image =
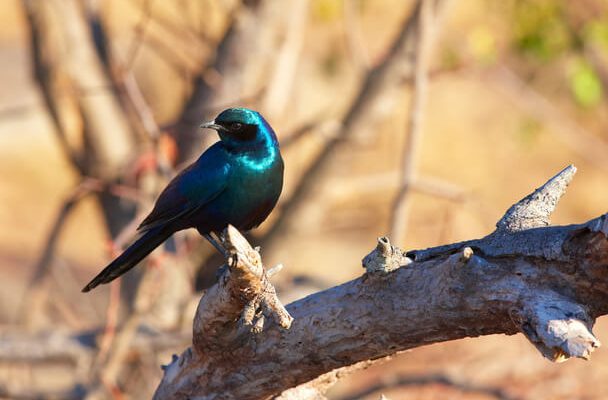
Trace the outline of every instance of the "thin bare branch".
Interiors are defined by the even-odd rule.
[[[427,90],[429,58],[433,39],[433,26],[434,20],[433,0],[420,0],[419,14],[415,17],[419,19],[417,34],[417,41],[415,55],[414,85],[404,146],[401,157],[401,186],[393,204],[391,216],[391,235],[395,243],[402,243],[404,239],[408,220],[408,211],[410,203],[410,187],[415,175],[415,169],[421,140],[423,115],[425,108]]]
[[[357,7],[363,3],[355,1],[343,1],[344,30],[344,34],[349,50],[354,65],[358,68],[366,71],[370,69],[371,65],[370,57],[367,50],[364,45],[363,40],[363,36],[358,18],[359,18]]]

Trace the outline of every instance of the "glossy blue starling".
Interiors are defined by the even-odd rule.
[[[220,140],[209,148],[193,163],[176,176],[161,193],[153,209],[138,228],[142,235],[92,280],[82,291],[87,292],[101,284],[109,283],[132,268],[176,231],[188,228],[194,228],[218,248],[216,238],[229,223],[242,231],[250,230],[263,222],[274,208],[282,190],[284,166],[277,138],[271,126],[258,112],[243,108],[233,108],[222,111],[212,122],[206,123],[200,126],[218,131]]]

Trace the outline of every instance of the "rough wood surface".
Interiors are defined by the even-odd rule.
[[[608,213],[581,225],[547,227],[548,217],[576,170],[570,166],[511,208],[501,220],[496,231],[482,239],[408,253],[409,260],[384,238],[364,263],[369,270],[359,278],[294,302],[285,308],[294,319],[289,330],[276,324],[266,324],[262,332],[228,336],[239,328],[237,310],[228,314],[222,337],[205,337],[204,341],[219,340],[222,351],[200,351],[200,335],[208,334],[195,323],[194,351],[188,349],[168,367],[156,394],[156,399],[262,399],[275,397],[285,390],[301,385],[331,371],[363,361],[378,359],[400,351],[438,342],[497,333],[512,334],[523,333],[544,356],[554,361],[562,361],[570,357],[587,358],[600,343],[590,332],[596,318],[608,312]],[[221,296],[223,282],[204,296]],[[393,270],[394,257],[402,261],[402,267]],[[205,309],[200,307],[196,319],[204,318]],[[218,304],[220,297],[205,302]],[[225,300],[235,304],[234,296]]]

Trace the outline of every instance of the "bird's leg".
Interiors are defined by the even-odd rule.
[[[219,252],[227,259],[229,255],[225,248],[222,246],[221,242],[220,242],[209,233],[203,235],[216,249]]]

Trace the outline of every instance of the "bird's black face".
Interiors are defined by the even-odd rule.
[[[255,140],[256,136],[257,136],[258,126],[254,124],[247,124],[242,122],[230,121],[220,121],[216,120],[215,124],[219,126],[218,132],[220,135],[220,137],[224,136],[228,137],[233,140],[243,142]]]
[[[222,141],[230,146],[237,146],[247,144],[252,144],[264,138],[260,128],[267,125],[260,114],[251,110],[243,108],[233,108],[225,110],[221,113],[212,121],[201,125],[201,127],[213,129],[217,131]]]

